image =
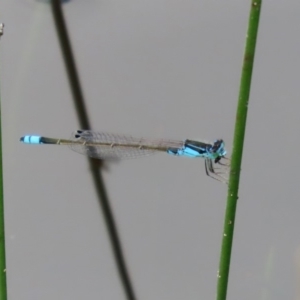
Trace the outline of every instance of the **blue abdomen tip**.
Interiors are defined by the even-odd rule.
[[[28,136],[30,135],[22,137],[21,137],[20,141],[24,143],[31,144],[40,144],[41,142],[40,143],[41,137],[39,136]]]

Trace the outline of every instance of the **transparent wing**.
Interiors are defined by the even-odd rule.
[[[183,147],[184,143],[183,141],[162,140],[155,140],[140,138],[135,138],[130,136],[85,130],[78,130],[72,134],[71,140],[73,141],[70,147],[73,151],[95,158],[109,160],[124,159],[135,158],[150,155],[160,151],[164,152],[171,148],[179,148]]]

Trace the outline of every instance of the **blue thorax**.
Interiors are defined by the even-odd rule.
[[[193,157],[197,157],[208,158],[216,161],[217,162],[223,157],[225,156],[227,152],[226,153],[225,146],[223,140],[219,139],[221,140],[216,140],[213,144],[209,144],[197,141],[190,140],[186,140],[182,148],[168,148],[167,153],[174,155],[180,156]]]

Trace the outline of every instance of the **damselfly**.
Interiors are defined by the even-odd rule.
[[[58,139],[32,135],[28,135],[21,137],[20,141],[27,144],[47,144],[66,145],[76,152],[95,158],[100,159],[110,160],[132,158],[152,154],[156,152],[165,152],[171,155],[195,158],[200,157],[205,159],[205,170],[207,175],[222,182],[226,181],[221,172],[217,172],[213,164],[219,164],[223,166],[229,165],[220,162],[222,158],[227,159],[225,156],[226,154],[225,145],[222,139],[215,140],[213,143],[208,143],[187,139],[183,141],[178,141],[161,139],[155,140],[154,139],[136,138],[130,136],[91,131],[89,130],[79,130],[73,133],[71,139]]]

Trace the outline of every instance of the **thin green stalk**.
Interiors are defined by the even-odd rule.
[[[236,208],[238,197],[238,193],[242,156],[246,123],[250,90],[255,50],[262,0],[252,0],[251,5],[244,57],[240,86],[239,98],[238,103],[234,136],[232,156],[231,159],[231,168],[229,182],[226,211],[225,216],[223,235],[219,268],[218,274],[217,295],[217,300],[226,300],[229,273],[231,253],[234,229]]]
[[[0,300],[6,300],[7,298],[6,274],[6,263],[5,246],[4,213],[4,206],[3,185],[3,172],[2,151],[2,130],[1,125],[2,121],[1,114],[1,108],[0,111]],[[1,104],[1,100],[0,98],[0,102]]]
[[[6,274],[6,265],[5,244],[5,239],[4,220],[4,207],[3,186],[3,173],[2,152],[2,144],[1,123],[1,111],[0,113],[0,300],[6,300],[7,298]]]

